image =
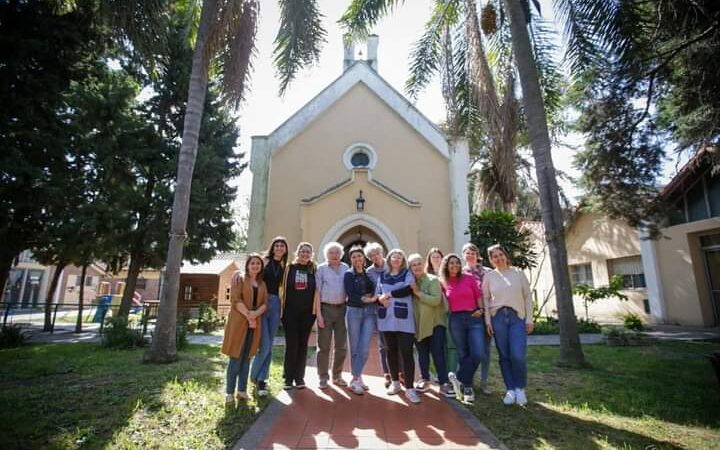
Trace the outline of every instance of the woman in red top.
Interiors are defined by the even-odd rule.
[[[458,353],[458,368],[456,373],[450,372],[448,376],[458,397],[468,404],[474,402],[473,377],[486,352],[485,339],[486,332],[482,299],[482,294],[474,278],[470,275],[462,272],[462,262],[456,254],[449,254],[443,258],[440,273],[440,280],[447,299],[450,312],[449,323],[450,332]]]

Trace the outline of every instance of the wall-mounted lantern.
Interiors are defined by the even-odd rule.
[[[363,197],[363,192],[361,189],[359,192],[359,197],[355,199],[356,203],[356,207],[357,211],[361,212],[364,211],[365,200]]]

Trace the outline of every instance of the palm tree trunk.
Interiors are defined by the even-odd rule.
[[[549,250],[557,301],[560,331],[560,365],[581,366],[585,364],[584,357],[578,334],[570,283],[562,213],[559,201],[557,180],[551,154],[551,145],[548,130],[546,113],[541,92],[538,73],[531,47],[527,24],[527,19],[521,0],[505,0],[510,21],[512,43],[520,78],[531,146],[533,153],[540,196],[545,234]]]
[[[43,331],[50,331],[52,326],[52,308],[53,300],[58,284],[66,263],[60,261],[56,266],[46,297],[44,311],[44,324]]]
[[[84,291],[85,283],[87,268],[88,264],[83,264],[81,271],[81,275],[79,292],[78,307],[77,317],[76,322],[75,333],[82,333],[82,321],[84,301]]]
[[[165,282],[158,311],[158,316],[151,345],[144,359],[157,363],[168,363],[177,360],[176,337],[177,307],[180,274],[189,208],[192,178],[197,152],[199,135],[208,83],[209,58],[206,54],[206,44],[212,21],[213,0],[204,0],[196,44],[194,51],[188,93],[188,98],[184,120],[183,135],[178,164],[178,171],[172,212],[170,236],[165,271]]]

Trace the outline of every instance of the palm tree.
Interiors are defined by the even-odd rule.
[[[224,93],[223,100],[235,107],[239,106],[245,90],[255,46],[259,1],[251,0],[203,0],[193,57],[181,148],[178,163],[178,172],[173,204],[168,252],[165,269],[165,282],[159,309],[157,322],[151,346],[146,356],[147,360],[159,363],[171,362],[177,358],[176,339],[177,303],[179,288],[179,279],[185,239],[192,179],[198,144],[198,138],[210,70],[214,63],[219,73]],[[280,78],[282,93],[286,89],[300,67],[317,59],[325,33],[320,24],[320,16],[315,0],[298,1],[280,0],[281,14],[281,27],[275,42],[275,61]]]
[[[502,0],[509,19],[510,34],[515,64],[520,80],[529,139],[533,154],[547,240],[555,285],[561,336],[560,365],[583,366],[585,362],[577,331],[567,261],[562,212],[560,205],[556,174],[551,155],[551,145],[547,114],[540,81],[541,69],[537,66],[538,46],[533,46],[528,28],[532,23],[527,13],[531,11],[530,1],[526,0]],[[616,6],[609,0],[557,0],[554,4],[563,23],[567,45],[567,55],[573,69],[578,71],[596,60],[603,37],[611,34],[618,24],[614,22],[608,23],[608,17],[615,17]],[[340,21],[352,36],[361,37],[368,35],[370,29],[381,17],[390,13],[399,2],[398,0],[354,0]],[[479,55],[484,52],[482,45],[482,37],[477,26],[476,0],[465,0],[469,43],[475,49],[469,53],[477,59],[472,79],[481,87],[486,86],[482,98],[486,103],[479,106],[486,109],[495,117],[500,117],[496,110],[498,103],[489,92],[487,75]],[[498,128],[493,119],[486,113],[489,133],[498,133]],[[459,0],[440,1],[445,4],[452,3],[458,4]]]

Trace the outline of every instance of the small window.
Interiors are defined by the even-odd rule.
[[[356,168],[369,167],[370,159],[366,152],[358,151],[352,155],[351,160],[351,165]]]
[[[706,179],[708,199],[710,204],[711,215],[714,217],[720,217],[720,174],[716,174],[712,176],[709,171]]]
[[[569,266],[570,272],[571,282],[573,286],[580,285],[586,285],[590,287],[594,286],[593,282],[592,267],[590,263],[585,264],[581,264],[573,265]]]
[[[146,289],[146,279],[143,277],[139,277],[138,279],[137,277],[135,288],[138,289]]]
[[[85,282],[85,286],[90,287],[94,286],[94,277],[92,276],[86,276]]]
[[[185,286],[184,291],[184,297],[183,297],[185,301],[192,301],[192,297],[193,291],[192,286]]]
[[[610,277],[617,275],[623,277],[623,287],[626,289],[638,289],[647,287],[644,275],[644,270],[642,264],[641,256],[634,256],[632,257],[620,258],[608,260],[608,268]]]
[[[704,184],[701,178],[687,193],[688,217],[688,222],[696,221],[708,218],[707,206],[705,196]]]
[[[226,291],[225,295],[226,301],[230,301],[231,297],[231,289],[229,285],[227,286],[226,287]]]

